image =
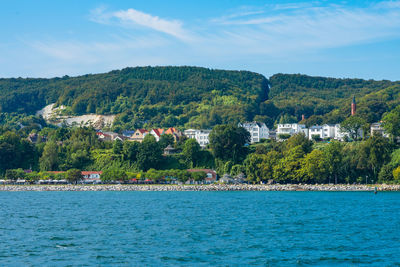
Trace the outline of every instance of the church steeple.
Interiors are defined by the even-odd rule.
[[[351,114],[352,116],[356,114],[356,103],[355,96],[353,96],[353,99],[351,105]]]

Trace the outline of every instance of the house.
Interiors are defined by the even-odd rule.
[[[100,179],[103,172],[101,171],[81,171],[82,179],[83,182],[86,183],[100,183],[101,179]],[[56,174],[60,174],[67,173],[64,171],[48,171],[48,173]]]
[[[276,134],[277,137],[279,138],[280,135],[284,134],[292,135],[300,133],[304,134],[307,138],[309,136],[308,131],[308,130],[304,124],[301,124],[294,123],[290,124],[278,124]]]
[[[189,169],[186,171],[191,172],[205,172],[207,176],[204,181],[204,183],[210,184],[216,182],[217,178],[217,174],[216,171],[209,169]]]
[[[315,125],[309,128],[309,138],[310,140],[313,139],[317,140],[318,139],[322,140],[324,138],[323,135],[323,127],[318,125]]]
[[[188,138],[195,139],[203,149],[204,148],[209,144],[209,135],[211,132],[211,130],[201,130],[189,129],[184,131],[184,135],[188,137]]]
[[[218,181],[222,183],[231,184],[235,183],[234,179],[228,174],[224,174],[223,177],[218,180]]]
[[[161,135],[165,134],[164,133],[164,129],[158,128],[160,129],[152,129],[150,132],[150,134],[154,136],[157,142],[160,140]]]
[[[265,123],[253,122],[246,122],[244,123],[239,123],[238,126],[241,127],[242,127],[247,130],[250,134],[251,139],[250,142],[253,143],[260,142],[262,138],[263,139],[269,139],[269,130]]]
[[[100,178],[102,174],[102,171],[82,171],[83,181],[89,183],[99,183],[101,181]]]
[[[119,133],[109,132],[97,132],[96,134],[100,140],[105,141],[114,141],[118,140],[123,141],[127,139],[129,139],[128,138],[122,135],[117,134]]]
[[[173,136],[175,142],[176,142],[182,137],[183,133],[177,129],[173,127],[171,127],[167,129],[164,133],[165,134],[169,134]]]
[[[132,130],[126,130],[122,132],[122,135],[129,138],[133,136],[132,135],[136,132]]]
[[[328,139],[326,138],[333,139],[335,138],[335,125],[330,124],[326,124],[322,126],[323,128],[323,137],[324,135],[323,139]]]
[[[330,125],[326,124],[322,126],[316,125],[315,125],[309,128],[309,134],[308,132],[309,138],[311,140],[314,138],[322,139],[326,139],[335,138],[335,125]]]
[[[175,154],[177,153],[177,149],[176,149],[170,145],[168,145],[164,150],[164,155],[170,155]]]
[[[103,141],[112,141],[112,136],[108,134],[101,132],[97,132],[96,134],[98,138],[99,139]]]
[[[148,133],[149,135],[149,132],[145,129],[137,129],[134,133],[130,138],[129,140],[132,141],[142,142],[144,138]]]
[[[387,138],[389,137],[389,134],[387,133],[386,132],[382,126],[382,123],[380,122],[376,122],[378,123],[372,123],[370,127],[370,132],[371,136],[378,135],[380,135]]]

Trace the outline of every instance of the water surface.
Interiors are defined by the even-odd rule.
[[[400,265],[400,193],[342,192],[0,192],[0,266],[65,266],[69,265],[90,266],[96,265],[131,266],[241,266],[247,265],[264,266],[387,266]]]

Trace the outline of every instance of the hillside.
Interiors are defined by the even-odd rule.
[[[275,106],[279,107],[281,114],[285,114],[292,115],[296,121],[300,120],[303,113],[307,118],[311,118],[312,123],[336,123],[341,121],[349,115],[351,101],[353,96],[356,97],[359,115],[365,118],[368,122],[372,122],[380,120],[383,113],[389,111],[400,102],[400,82],[366,80],[358,79],[343,79],[319,77],[313,77],[305,75],[295,74],[276,74],[269,78],[271,84],[269,96]]]
[[[101,74],[45,79],[0,79],[0,124],[4,124],[11,118],[35,114],[39,110],[52,103],[56,106],[65,106],[61,115],[76,116],[88,114],[117,115],[114,122],[114,130],[132,129],[140,127],[171,127],[169,126],[207,128],[218,124],[233,123],[246,120],[265,121],[270,128],[278,122],[298,122],[305,115],[307,124],[335,123],[340,122],[348,116],[352,95],[356,96],[358,107],[358,114],[370,122],[379,121],[383,114],[400,104],[400,82],[314,77],[297,74],[274,74],[269,80],[260,74],[246,71],[237,71],[215,70],[197,67],[136,67],[113,71]]]
[[[48,104],[54,103],[69,107],[64,111],[75,116],[89,113],[104,114],[119,114],[115,123],[117,127],[140,127],[144,124],[167,126],[178,126],[189,125],[193,127],[208,127],[220,123],[235,123],[241,120],[252,119],[258,109],[258,105],[268,97],[268,80],[262,75],[245,71],[235,71],[213,70],[195,67],[139,67],[113,71],[103,74],[87,75],[76,77],[68,77],[48,79],[0,79],[0,110],[6,113],[17,112],[15,113],[33,114]]]

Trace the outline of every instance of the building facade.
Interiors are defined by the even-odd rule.
[[[244,123],[239,123],[238,126],[241,127],[242,127],[247,130],[250,134],[251,140],[250,142],[252,143],[256,143],[261,141],[261,139],[269,139],[269,130],[265,123],[253,122],[246,122]]]
[[[304,134],[307,138],[309,136],[308,129],[304,124],[301,124],[294,123],[290,124],[278,124],[277,127],[276,135],[279,140],[279,135],[285,134],[292,135],[300,133]]]
[[[184,135],[188,137],[188,138],[195,139],[203,149],[204,148],[209,144],[209,135],[211,131],[212,130],[208,130],[200,129],[202,130],[193,129],[189,129],[184,131]]]

